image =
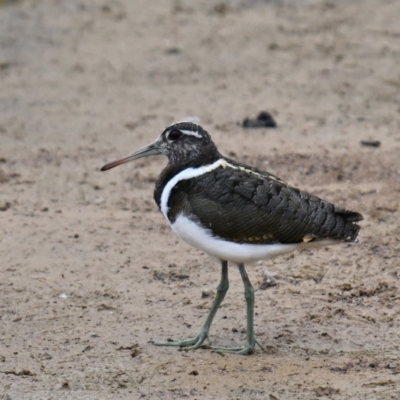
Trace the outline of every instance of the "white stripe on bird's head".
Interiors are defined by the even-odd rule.
[[[202,137],[199,133],[198,131],[184,130],[180,130],[180,132],[182,132],[184,134],[197,137],[200,138]]]

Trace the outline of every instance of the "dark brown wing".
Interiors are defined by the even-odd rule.
[[[186,214],[193,214],[197,216],[197,221],[205,228],[210,229],[215,236],[239,243],[265,244],[270,243],[296,243],[326,238],[350,241],[355,241],[360,228],[355,222],[362,220],[361,214],[341,208],[308,193],[292,187],[270,174],[234,163],[232,167],[221,167],[195,178],[179,182],[171,192],[169,204],[178,204],[183,205]],[[179,208],[171,206],[169,214],[170,219],[175,220]]]

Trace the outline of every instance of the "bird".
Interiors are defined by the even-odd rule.
[[[221,276],[214,300],[205,321],[197,335],[188,339],[152,342],[159,346],[176,346],[181,349],[192,350],[200,348],[209,336],[210,326],[229,288],[228,263],[237,264],[243,282],[247,313],[246,341],[244,345],[230,347],[208,346],[215,351],[246,355],[254,352],[256,345],[263,349],[254,332],[254,289],[246,272],[245,265],[303,249],[316,248],[346,242],[355,242],[361,227],[356,223],[364,219],[360,213],[348,210],[294,187],[271,173],[237,162],[222,155],[208,132],[199,125],[184,121],[167,126],[154,142],[122,158],[104,165],[100,171],[105,171],[136,159],[156,155],[165,155],[169,161],[155,182],[154,200],[175,234],[189,244],[203,251],[221,263]]]

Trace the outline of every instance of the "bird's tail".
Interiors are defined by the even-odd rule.
[[[345,240],[345,241],[350,242],[354,242],[357,238],[360,230],[360,226],[355,223],[364,220],[362,214],[344,209],[345,208],[335,207],[335,213],[342,218],[345,222],[347,226],[346,227],[347,234]]]

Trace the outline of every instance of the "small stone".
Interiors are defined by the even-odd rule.
[[[365,141],[361,141],[361,145],[365,147],[373,147],[377,148],[381,146],[381,142],[377,140],[363,140]]]
[[[352,289],[352,285],[349,283],[342,283],[344,284],[340,285],[340,289],[344,291],[350,291]]]
[[[277,286],[277,283],[275,277],[266,269],[265,269],[262,283],[259,287],[260,290],[265,290],[271,287]]]
[[[185,297],[182,301],[183,306],[184,305],[188,305],[191,304],[191,300],[189,298]]]
[[[181,50],[180,49],[175,47],[172,47],[168,49],[165,52],[165,54],[170,55],[177,55],[181,53]]]
[[[202,292],[201,298],[206,298],[211,297],[215,295],[215,292],[213,290],[209,289],[204,289]]]
[[[11,206],[11,203],[9,202],[1,202],[0,200],[0,211],[4,211],[8,210]]]

